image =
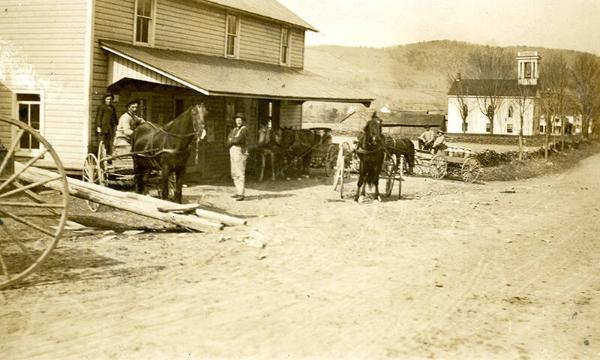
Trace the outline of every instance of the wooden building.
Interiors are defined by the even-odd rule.
[[[168,122],[185,109],[198,102],[204,102],[210,111],[207,120],[207,141],[198,149],[201,161],[197,170],[204,173],[228,172],[228,159],[225,138],[235,113],[241,111],[246,114],[250,130],[256,135],[259,123],[270,117],[281,126],[301,127],[302,103],[306,101],[328,101],[369,104],[373,99],[367,95],[335,85],[323,77],[304,70],[305,31],[316,31],[312,26],[274,0],[63,0],[50,2],[45,0],[4,0],[0,16],[0,113],[25,121],[40,131],[57,150],[68,169],[80,169],[87,153],[94,150],[98,141],[94,128],[95,110],[106,93],[115,94],[117,113],[123,113],[127,102],[132,99],[141,99],[141,114],[145,119],[161,124]],[[39,150],[39,144],[22,143],[18,155],[29,156]],[[0,129],[0,142],[10,137],[6,129]]]

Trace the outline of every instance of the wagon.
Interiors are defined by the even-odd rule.
[[[103,141],[100,141],[97,154],[92,153],[88,153],[83,165],[82,176],[84,181],[104,186],[115,188],[132,188],[135,184],[135,175],[133,163],[133,155],[147,156],[151,159],[153,151],[130,152],[122,154],[108,155]],[[156,189],[157,193],[156,195],[160,197],[160,171],[154,171],[143,181],[151,188]],[[173,174],[169,179],[169,196],[172,197],[175,189],[175,179]],[[96,212],[100,209],[100,204],[86,200],[86,204],[91,211]]]
[[[341,199],[344,195],[344,183],[347,182],[351,175],[359,172],[360,161],[357,154],[355,144],[351,144],[347,142],[343,142],[339,147],[333,171],[334,175],[333,180],[333,191],[339,191]],[[398,182],[399,197],[401,195],[401,191],[402,171],[399,170],[404,168],[404,159],[401,155],[399,159],[393,154],[385,152],[384,159],[380,179],[384,179],[386,182],[385,192],[386,196],[391,196],[395,182]]]
[[[435,179],[442,179],[448,175],[460,178],[467,183],[471,183],[475,181],[481,176],[482,170],[481,165],[475,156],[475,153],[468,149],[460,147],[448,147],[446,150],[433,154],[428,151],[422,150],[416,150],[415,159],[415,167],[414,172],[418,175],[429,176]]]
[[[325,175],[328,177],[333,175],[334,170],[339,150],[339,144],[333,143],[331,133],[332,129],[327,127],[314,127],[309,129],[316,135],[319,137],[319,143],[312,147],[311,151],[310,168],[325,168]]]
[[[36,130],[21,121],[0,116],[0,130],[11,135],[11,142],[8,148],[3,148],[0,152],[0,290],[21,280],[35,271],[44,261],[56,246],[63,232],[67,219],[67,209],[69,197],[68,183],[63,165],[56,152],[47,140]],[[26,185],[21,181],[41,166],[56,169],[55,176],[43,181],[33,182]],[[49,183],[55,183],[58,190],[52,191],[39,191],[41,187]],[[24,153],[24,149],[30,150]]]

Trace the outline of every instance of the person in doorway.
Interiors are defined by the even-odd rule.
[[[419,136],[418,141],[419,145],[419,149],[428,150],[430,150],[433,144],[435,139],[435,135],[433,131],[428,124],[425,127],[425,131]]]
[[[444,132],[442,130],[438,130],[437,132],[437,136],[436,136],[431,148],[434,154],[438,153],[440,151],[447,149],[446,141]]]
[[[228,137],[228,145],[230,148],[230,158],[231,176],[236,190],[236,194],[232,196],[236,201],[243,201],[245,197],[245,172],[248,155],[247,144],[248,134],[248,130],[245,124],[245,117],[243,113],[237,113],[234,118],[235,124],[235,128],[232,129]]]
[[[117,118],[116,111],[112,103],[114,99],[113,94],[106,94],[103,98],[103,104],[99,105],[96,111],[95,126],[96,124],[96,132],[102,141],[108,155],[112,153],[112,147],[114,131],[117,125]]]
[[[131,137],[135,128],[146,121],[137,115],[139,104],[139,100],[131,100],[126,106],[127,110],[119,119],[115,136],[114,144],[115,155],[130,153],[132,148]]]

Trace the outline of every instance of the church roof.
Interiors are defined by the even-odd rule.
[[[462,79],[454,82],[449,90],[448,95],[453,96],[496,96],[519,97],[523,95],[527,95],[533,98],[536,94],[538,89],[538,85],[520,85],[517,79],[501,80],[503,79]]]

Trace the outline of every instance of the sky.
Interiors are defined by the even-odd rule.
[[[600,55],[600,0],[391,0],[278,0],[283,4],[317,29],[319,33],[307,32],[306,44],[310,46],[328,44],[351,46],[384,47],[424,41],[449,39],[497,46],[524,45],[587,51]]]

